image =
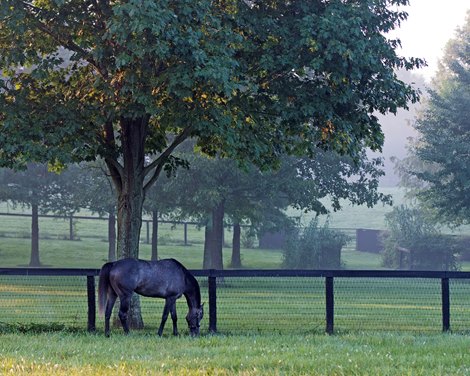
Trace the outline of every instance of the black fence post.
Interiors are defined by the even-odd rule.
[[[213,271],[212,268],[209,272],[208,283],[209,307],[209,333],[216,333],[217,331],[217,281],[216,276],[213,275]]]
[[[188,225],[185,221],[184,223],[184,245],[187,246],[188,246],[188,234],[187,230],[188,232],[187,225]]]
[[[325,284],[326,306],[326,333],[331,335],[334,331],[334,278],[328,275],[325,279]]]
[[[447,332],[450,331],[450,295],[449,282],[449,278],[442,278],[441,281],[442,303],[442,322],[443,332]]]
[[[88,323],[87,328],[88,332],[95,332],[96,328],[96,304],[95,285],[95,281],[94,276],[87,275],[87,287],[88,309]]]
[[[69,240],[73,241],[74,239],[73,222],[73,215],[70,215],[69,220]]]
[[[146,244],[150,244],[150,231],[149,227],[150,221],[147,220],[146,223]]]

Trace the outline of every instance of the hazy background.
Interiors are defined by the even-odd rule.
[[[470,8],[470,0],[446,0],[445,2],[436,0],[410,0],[410,5],[403,8],[410,14],[408,18],[391,36],[400,38],[403,47],[397,53],[407,57],[416,57],[425,59],[428,66],[412,73],[406,72],[399,77],[407,82],[414,82],[416,87],[421,89],[425,94],[425,86],[430,84],[438,68],[439,61],[443,55],[447,42],[454,37],[456,28],[464,24],[466,13]],[[406,155],[406,145],[409,137],[414,137],[416,133],[411,125],[421,105],[412,105],[409,111],[399,110],[396,116],[390,115],[380,118],[385,137],[385,141],[382,155],[385,159],[385,167],[386,175],[381,181],[381,185],[387,187],[393,186],[398,183],[398,179],[394,172],[394,165],[389,159],[394,156],[401,159]]]

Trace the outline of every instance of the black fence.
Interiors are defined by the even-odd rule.
[[[57,238],[63,240],[76,240],[84,238],[97,238],[107,241],[107,223],[109,219],[104,217],[72,215],[74,216],[68,216],[42,214],[38,216],[40,220],[40,238]],[[159,230],[163,232],[160,239],[162,242],[169,241],[188,245],[192,242],[202,242],[202,235],[195,239],[189,239],[188,230],[198,229],[202,226],[199,222],[185,221],[175,221],[158,219],[159,226],[164,226]],[[3,226],[0,227],[0,236],[20,238],[27,238],[31,237],[30,222],[26,221],[19,226],[15,218],[21,217],[30,219],[32,214],[14,213],[0,213],[0,217],[4,217]],[[153,220],[149,219],[142,219],[142,232],[141,239],[143,243],[150,244],[152,231],[151,230]],[[94,221],[95,226],[79,226],[86,221]],[[7,224],[7,220],[11,220],[13,225]],[[168,236],[170,231],[173,236]]]
[[[261,333],[265,332],[300,333],[310,333],[378,330],[422,332],[451,331],[465,332],[470,330],[470,272],[315,270],[191,270],[201,285],[202,298],[208,302],[205,321],[209,332],[236,333]],[[95,331],[97,327],[96,308],[96,280],[99,270],[91,269],[0,268],[0,324],[53,324]],[[160,299],[141,298],[142,312],[147,328],[156,328],[160,321],[164,301]],[[184,299],[180,299],[177,306],[178,312],[186,312]]]
[[[74,215],[68,216],[41,214],[39,216],[40,238],[45,239],[75,240],[84,239],[98,239],[102,241],[108,241],[108,218],[103,217]],[[158,219],[159,229],[159,245],[174,244],[187,246],[193,244],[203,244],[204,238],[203,224],[191,221],[177,221]],[[27,221],[18,221],[18,218],[31,218],[31,214],[17,213],[0,213],[2,221],[0,227],[0,237],[31,238],[31,223]],[[259,240],[259,247],[269,249],[281,249],[285,239],[285,234],[279,233],[269,233],[261,236]],[[378,230],[365,231],[361,229],[357,230],[353,228],[334,228],[337,230],[346,233],[351,239],[348,245],[351,249],[356,247],[356,234],[361,230],[362,238],[372,237],[374,242],[377,237]],[[150,244],[152,235],[152,219],[142,218],[142,224],[141,241],[146,244]],[[224,240],[227,244],[231,244],[231,236],[225,233]],[[226,224],[225,228],[231,231],[232,225]],[[85,222],[93,222],[93,226],[85,225]],[[242,225],[242,228],[249,228],[249,225]],[[252,246],[255,246],[254,239]]]

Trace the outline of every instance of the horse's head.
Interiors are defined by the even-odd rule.
[[[186,321],[187,321],[191,337],[197,336],[199,335],[200,329],[200,323],[203,317],[203,307],[204,303],[199,308],[193,307],[195,308],[191,308],[186,317]]]

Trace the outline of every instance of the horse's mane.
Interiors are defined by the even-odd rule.
[[[201,296],[199,284],[196,278],[190,273],[188,269],[177,260],[176,259],[172,259],[181,269],[184,272],[185,278],[189,283],[188,284],[192,286],[193,286],[196,300],[196,302],[200,307],[201,303]]]

